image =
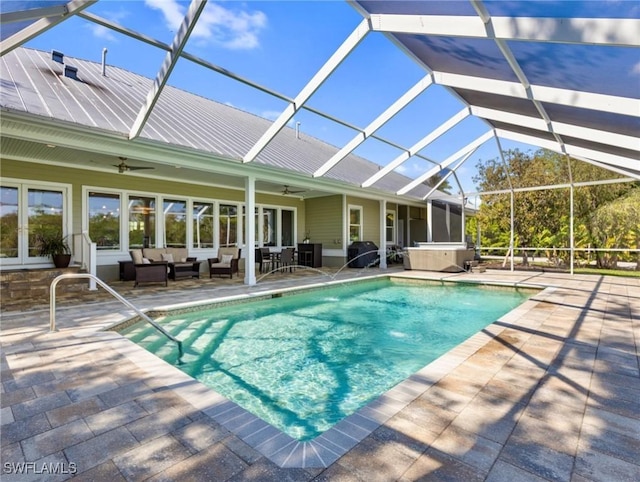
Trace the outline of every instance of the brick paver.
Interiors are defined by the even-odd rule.
[[[511,286],[524,283],[546,290],[420,372],[401,390],[386,396],[341,425],[341,438],[319,437],[314,444],[293,443],[280,450],[271,429],[251,433],[252,422],[221,404],[218,396],[185,381],[169,366],[165,367],[112,334],[98,331],[131,315],[128,310],[103,295],[78,294],[77,299],[59,300],[57,315],[59,333],[49,333],[47,306],[15,307],[2,311],[1,342],[1,430],[3,474],[9,480],[65,480],[75,474],[13,476],[7,468],[29,461],[34,468],[75,469],[77,480],[281,481],[330,480],[358,481],[421,480],[590,480],[595,481],[640,480],[640,363],[640,279],[501,272],[450,274],[395,270],[387,273],[437,280],[498,283]],[[134,290],[123,283],[116,287],[143,309],[171,303],[194,301],[327,281],[323,277],[295,272],[247,288],[240,280],[182,280],[165,287]],[[353,271],[343,273],[344,278],[362,275]]]

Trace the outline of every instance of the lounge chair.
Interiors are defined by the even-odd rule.
[[[241,248],[227,247],[219,248],[217,257],[208,259],[210,278],[215,274],[220,276],[227,275],[232,279],[233,273],[238,273],[239,267],[239,261],[241,252]]]

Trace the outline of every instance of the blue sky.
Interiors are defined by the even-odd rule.
[[[362,20],[362,16],[345,1],[268,1],[248,2],[228,1],[208,3],[186,47],[186,51],[293,98]],[[381,34],[372,32],[308,101],[309,105],[360,127],[364,127],[426,74],[422,69]],[[44,50],[57,49],[69,56],[100,61],[103,47],[108,49],[107,63],[153,78],[161,65],[165,52],[79,18],[72,18],[29,42],[27,46]],[[169,80],[170,84],[273,120],[286,107],[283,101],[181,59]],[[87,10],[165,43],[170,43],[189,3],[170,0],[102,0]],[[464,106],[439,86],[431,86],[376,134],[408,148]],[[476,119],[468,119],[421,153],[440,162],[489,129],[486,125]],[[340,147],[355,135],[354,131],[305,111],[300,111],[292,123],[299,122],[302,134],[314,136]],[[394,159],[401,151],[370,138],[357,149],[356,153],[383,165]],[[489,141],[472,156],[458,172],[466,192],[474,190],[471,180],[477,160],[498,157],[495,141]],[[433,166],[424,160],[412,158],[400,168],[408,177],[416,177]],[[518,147],[526,151],[535,147],[505,141],[502,148]]]

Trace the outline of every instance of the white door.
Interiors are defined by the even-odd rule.
[[[68,234],[67,227],[68,188],[62,186],[17,182],[3,182],[0,188],[0,266],[7,266],[29,265],[51,263],[50,258],[38,256],[37,243],[38,235],[46,233],[57,233]]]

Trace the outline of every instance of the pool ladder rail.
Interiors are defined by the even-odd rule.
[[[56,301],[56,286],[60,280],[73,278],[80,279],[84,278],[93,280],[122,303],[133,311],[144,320],[169,339],[177,344],[179,355],[177,363],[182,364],[183,351],[182,342],[169,333],[146,314],[118,293],[97,277],[91,274],[85,273],[67,273],[57,276],[52,282],[50,288],[50,332],[57,332],[55,319]]]

